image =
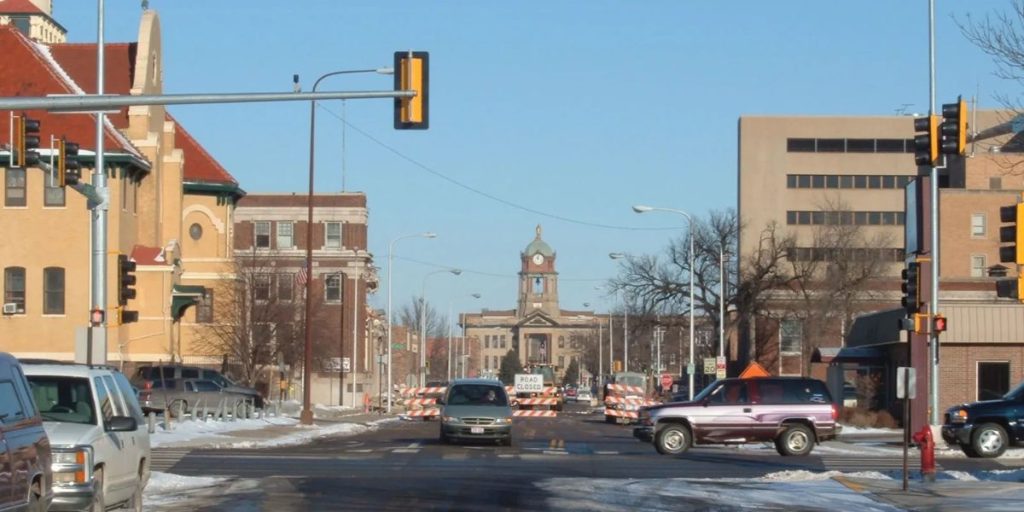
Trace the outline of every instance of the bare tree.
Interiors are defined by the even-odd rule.
[[[1000,78],[1016,82],[1020,85],[1024,85],[1024,0],[1013,0],[1010,4],[1010,13],[1004,12],[986,15],[979,20],[967,13],[964,20],[955,20],[963,35],[985,53],[992,57],[997,67],[995,74]],[[1021,112],[1019,100],[1012,98],[1004,92],[996,96],[1006,107],[1018,113]]]
[[[403,306],[399,314],[399,324],[408,327],[412,332],[419,333],[421,326],[422,313],[426,315],[426,330],[427,338],[443,336],[447,335],[448,317],[440,313],[428,302],[426,302],[419,297],[414,296],[409,303]]]
[[[212,356],[225,357],[240,372],[236,377],[247,385],[253,385],[265,367],[275,364],[279,354],[288,365],[300,361],[304,346],[303,288],[291,273],[284,274],[271,264],[275,259],[273,254],[254,251],[236,255],[228,269],[233,279],[225,280],[212,290],[215,301],[213,322],[201,324],[197,338],[198,351]],[[319,317],[319,298],[314,297],[311,305],[314,309],[314,316]],[[324,332],[318,332],[314,339],[323,339],[327,337]],[[315,317],[313,326],[323,325]]]

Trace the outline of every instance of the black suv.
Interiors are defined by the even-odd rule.
[[[999,457],[1012,444],[1024,444],[1024,426],[1019,419],[1024,417],[1024,382],[999,399],[981,401],[950,407],[945,414],[942,436],[949,445],[959,445],[967,457]]]

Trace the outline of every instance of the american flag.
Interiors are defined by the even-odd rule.
[[[295,279],[297,284],[301,286],[305,286],[308,278],[307,267],[303,266],[296,275]]]

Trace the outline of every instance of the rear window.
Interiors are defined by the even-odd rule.
[[[29,382],[34,400],[44,420],[51,421],[86,424],[96,424],[96,412],[93,406],[94,402],[88,380],[84,378],[41,376],[29,376]]]
[[[447,403],[449,405],[481,405],[508,406],[507,397],[503,388],[498,386],[479,384],[463,384],[452,387]]]
[[[831,403],[831,398],[826,387],[822,382],[815,380],[788,380],[783,382],[783,403],[790,404],[825,403]]]

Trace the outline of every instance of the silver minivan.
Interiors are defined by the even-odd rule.
[[[496,441],[507,446],[512,445],[512,418],[513,414],[508,397],[501,382],[493,380],[479,379],[458,379],[449,387],[444,397],[437,401],[442,407],[441,413],[440,442],[445,444],[452,440],[479,440]]]

